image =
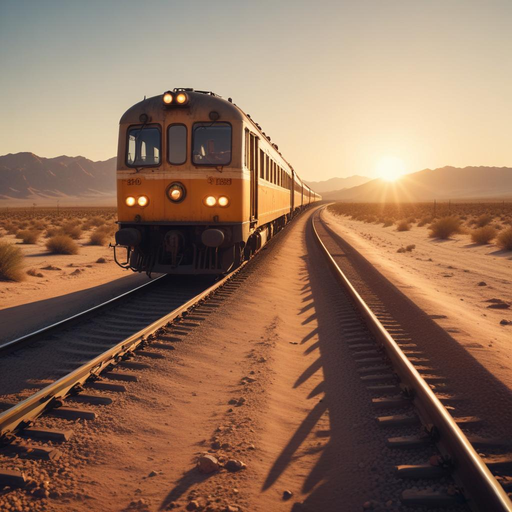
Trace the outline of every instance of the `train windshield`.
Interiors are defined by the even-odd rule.
[[[232,132],[230,123],[217,122],[215,123],[195,123],[193,127],[193,163],[197,165],[209,165],[220,166],[229,164],[231,161],[231,146]]]
[[[160,130],[156,127],[146,126],[144,127],[134,127],[129,129],[128,134],[127,156],[126,161],[127,165],[136,167],[141,166],[154,166],[160,164],[161,142],[161,137]]]

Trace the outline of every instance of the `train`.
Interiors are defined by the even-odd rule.
[[[307,207],[322,199],[301,178],[258,124],[229,98],[225,99],[211,92],[176,87],[160,95],[145,99],[128,109],[120,119],[117,159],[117,187],[118,229],[115,235],[114,258],[118,265],[136,272],[177,274],[225,274],[233,270],[263,247],[267,241]]]

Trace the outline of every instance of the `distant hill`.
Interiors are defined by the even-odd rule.
[[[82,156],[73,157],[63,156],[52,158],[45,158],[26,152],[0,156],[0,200],[27,200],[44,203],[51,199],[54,203],[56,199],[67,197],[88,198],[114,197],[116,190],[116,157],[104,161],[94,162]]]
[[[512,198],[512,168],[484,167],[471,167],[459,168],[449,166],[432,170],[428,169],[402,176],[397,182],[387,182],[380,179],[376,179],[356,187],[328,192],[323,194],[323,199],[364,202],[408,202],[427,201],[436,199],[443,200],[506,198]]]
[[[338,191],[342,189],[354,187],[358,186],[370,181],[371,178],[355,175],[350,177],[344,178],[332,178],[325,181],[305,181],[314,191],[320,194],[323,194],[327,192]]]

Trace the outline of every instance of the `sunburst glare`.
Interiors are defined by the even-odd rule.
[[[403,160],[397,157],[391,156],[386,156],[381,158],[377,164],[376,169],[378,176],[382,179],[388,182],[393,182],[400,178],[405,172],[405,164]]]

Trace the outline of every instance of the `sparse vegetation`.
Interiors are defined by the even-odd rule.
[[[484,245],[489,243],[495,238],[497,233],[496,229],[488,225],[484,226],[474,230],[471,233],[471,238],[473,242],[480,245]]]
[[[409,252],[410,252],[416,248],[415,244],[411,244],[411,245],[406,246],[406,251]]]
[[[81,227],[77,224],[76,220],[72,220],[72,221],[66,223],[62,225],[61,229],[61,233],[70,237],[75,240],[81,239],[80,238],[82,234],[82,230]]]
[[[410,225],[408,221],[409,220],[402,220],[397,223],[397,231],[401,232],[410,230]]]
[[[78,245],[74,242],[72,238],[66,235],[58,235],[51,238],[46,242],[46,246],[49,252],[53,254],[66,254],[70,255],[77,254],[79,250]]]
[[[460,232],[461,224],[460,219],[455,216],[447,216],[449,217],[444,217],[432,223],[432,224],[429,228],[431,232],[429,236],[432,238],[448,239],[453,235]]]
[[[512,228],[507,228],[509,229],[504,230],[498,235],[497,242],[498,246],[502,249],[507,251],[511,251],[512,249]]]
[[[488,214],[484,214],[482,215],[476,219],[475,223],[477,227],[481,228],[488,225],[493,219],[494,218],[490,215]]]
[[[104,230],[102,230],[98,228],[90,235],[90,245],[104,245],[107,243],[108,237],[108,233]]]
[[[23,270],[23,263],[24,257],[22,252],[19,248],[4,242],[0,242],[0,280],[9,281],[22,281],[25,277]]]
[[[37,230],[33,229],[26,229],[28,230],[23,230],[18,232],[16,236],[16,238],[20,238],[22,240],[23,244],[36,244],[41,234],[41,232]]]

